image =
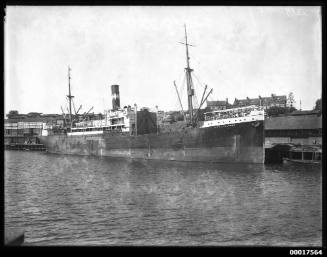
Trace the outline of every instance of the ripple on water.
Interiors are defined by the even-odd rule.
[[[321,245],[322,202],[321,191],[321,168],[302,168],[278,166],[218,164],[138,161],[129,161],[106,158],[55,155],[33,152],[5,151],[5,227],[22,227],[26,230],[25,239],[29,245],[294,245],[306,245],[317,246]]]

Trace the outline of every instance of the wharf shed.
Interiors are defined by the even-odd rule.
[[[5,145],[14,144],[19,144],[30,143],[37,144],[39,143],[38,136],[41,135],[42,129],[45,124],[49,124],[59,126],[63,126],[63,117],[59,115],[47,115],[39,116],[41,115],[30,116],[21,114],[21,117],[13,117],[11,114],[11,118],[5,119],[4,129],[4,133]]]
[[[265,147],[269,148],[276,144],[285,143],[290,143],[302,145],[322,145],[322,115],[315,112],[310,112],[306,111],[302,113],[298,112],[285,116],[270,117],[266,118],[265,123]]]

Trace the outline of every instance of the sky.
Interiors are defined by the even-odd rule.
[[[194,106],[198,106],[205,85],[214,90],[207,100],[228,100],[232,104],[234,99],[255,98],[262,96],[295,94],[295,108],[313,109],[316,99],[321,98],[322,81],[321,16],[320,7],[287,7],[187,6],[137,6],[89,6],[7,6],[5,20],[5,83],[4,92],[5,114],[12,110],[17,110],[21,113],[35,112],[48,113],[61,113],[61,105],[67,112],[68,76],[68,66],[71,66],[71,86],[76,109],[82,104],[81,114],[94,107],[93,112],[99,113],[112,107],[110,85],[115,84],[120,85],[121,106],[127,105],[153,108],[157,105],[160,110],[179,110],[180,106],[173,82],[175,81],[182,99],[183,109],[187,108],[186,86],[184,82],[186,62],[185,46],[179,43],[184,41],[184,23],[186,26],[189,43],[195,45],[189,49],[190,61],[197,100]]]

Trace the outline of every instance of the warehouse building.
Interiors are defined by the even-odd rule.
[[[320,112],[314,111],[297,111],[287,115],[283,116],[271,117],[266,118],[265,123],[265,147],[269,148],[276,144],[290,143],[294,144],[305,145],[322,145],[322,117]]]

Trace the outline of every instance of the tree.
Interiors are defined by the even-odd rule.
[[[313,110],[320,111],[320,113],[322,109],[322,105],[321,98],[317,100],[316,101],[315,106]]]
[[[18,113],[18,111],[16,110],[10,110],[9,113],[11,115],[17,115]]]
[[[15,116],[19,114],[17,110],[10,110],[8,114],[6,114],[7,118],[10,118],[8,119],[13,118],[15,117]]]
[[[290,92],[288,96],[288,99],[287,100],[291,108],[292,108],[294,103],[296,102],[295,99],[293,92]]]
[[[273,106],[266,110],[267,116],[276,116],[284,114],[290,113],[297,110],[295,109],[297,108],[291,107],[285,107]]]

